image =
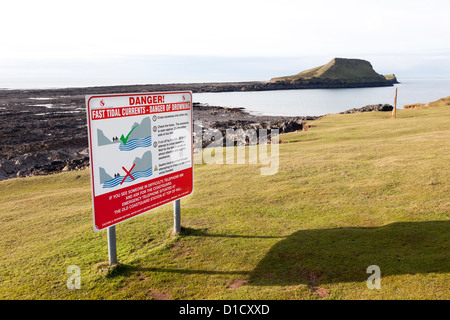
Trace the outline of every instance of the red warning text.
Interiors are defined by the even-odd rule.
[[[159,104],[164,103],[164,96],[160,95],[155,95],[157,96],[143,96],[129,97],[129,104],[130,106],[135,105],[140,105]]]

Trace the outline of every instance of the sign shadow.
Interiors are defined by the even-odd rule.
[[[125,276],[139,272],[163,272],[175,274],[239,275],[249,279],[248,285],[259,286],[289,286],[303,284],[314,286],[324,284],[350,282],[365,282],[371,274],[367,273],[367,268],[372,265],[377,265],[381,271],[381,277],[392,275],[440,273],[450,273],[450,221],[430,221],[428,222],[398,222],[379,227],[319,229],[305,230],[300,230],[286,237],[250,235],[210,234],[204,229],[182,228],[182,235],[189,236],[212,237],[225,237],[251,239],[264,238],[278,238],[282,239],[269,249],[266,255],[253,270],[225,270],[199,270],[153,267],[142,267],[127,265],[119,265],[109,276]]]
[[[389,224],[381,227],[367,228],[348,228],[301,230],[296,232],[274,245],[251,273],[250,281],[251,285],[270,286],[278,286],[304,284],[313,285],[331,283],[354,282],[366,281],[369,276],[366,269],[372,265],[377,265],[381,271],[381,277],[392,275],[412,274],[445,273],[450,272],[450,221],[432,221],[428,222],[402,222]]]

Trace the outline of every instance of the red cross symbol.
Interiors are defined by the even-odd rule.
[[[133,179],[131,180],[135,180],[131,174],[132,169],[136,166],[135,165],[134,163],[133,165],[129,171],[127,171],[123,166],[122,168],[126,173],[125,177],[124,178],[120,184],[121,184],[126,180],[127,176],[129,176]]]

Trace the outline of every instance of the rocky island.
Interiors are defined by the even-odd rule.
[[[311,89],[344,88],[377,87],[391,86],[399,83],[395,74],[383,75],[377,73],[373,68],[370,62],[360,59],[335,58],[324,65],[303,71],[295,75],[278,77],[265,81],[234,82],[212,83],[174,84],[164,86],[170,86],[172,90],[191,90],[194,92],[224,92],[247,91],[285,90],[292,89]]]
[[[275,78],[271,79],[270,83],[277,85],[308,87],[332,88],[359,87],[391,86],[398,82],[394,74],[384,76],[375,72],[369,61],[358,59],[335,58],[326,64],[315,68],[303,71],[295,75]]]

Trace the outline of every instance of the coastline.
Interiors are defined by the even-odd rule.
[[[82,95],[95,94],[101,91],[103,93],[118,93],[164,91],[184,91],[189,90],[195,93],[218,92],[255,91],[287,90],[304,89],[322,89],[345,88],[385,87],[400,83],[395,79],[388,79],[384,82],[352,82],[337,80],[326,80],[322,79],[284,82],[258,81],[203,82],[185,83],[147,84],[110,85],[102,86],[82,86],[46,88],[24,88],[20,89],[14,88],[0,88],[0,99],[3,92],[8,92],[12,94],[25,93],[25,94],[32,93],[38,94],[46,92],[56,94],[78,94]]]
[[[157,91],[182,90],[175,84],[170,86],[160,85],[136,86],[102,87],[23,90],[14,90],[0,91],[0,135],[2,139],[0,146],[0,180],[38,175],[43,175],[73,170],[81,170],[89,166],[89,159],[85,103],[85,95],[91,93],[106,92],[116,93],[134,91]],[[231,128],[241,129],[279,127],[284,132],[301,129],[303,119],[313,120],[317,117],[301,117],[261,116],[253,115],[240,108],[230,108],[202,105],[194,102],[193,114],[195,123],[203,125],[201,130]]]
[[[230,84],[197,84],[197,87],[191,87],[187,84],[120,86],[50,89],[0,90],[0,135],[3,139],[0,145],[0,180],[37,175],[43,175],[65,171],[84,169],[89,166],[89,160],[85,105],[85,95],[101,92],[110,93],[165,91],[190,90],[218,90]],[[232,108],[205,105],[194,101],[193,108],[194,126],[202,125],[194,129],[204,132],[211,129],[220,131],[224,137],[226,129],[256,130],[261,129],[267,129],[269,133],[268,138],[270,142],[270,129],[278,129],[280,133],[284,133],[303,130],[304,121],[314,121],[322,116],[305,116],[299,117],[254,115],[241,108]],[[206,147],[211,143],[195,136],[193,141],[197,146]],[[246,144],[245,136],[236,137],[236,141]],[[233,83],[232,87],[236,88],[243,83]]]

